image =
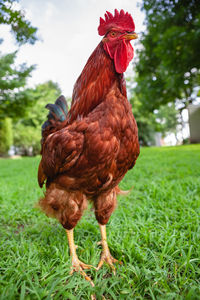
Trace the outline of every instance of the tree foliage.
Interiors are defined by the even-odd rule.
[[[175,107],[175,103],[170,103],[160,106],[159,109],[152,112],[147,109],[140,100],[134,92],[130,100],[133,108],[133,113],[137,122],[139,138],[140,144],[144,146],[155,145],[155,133],[160,132],[163,138],[167,136],[168,133],[175,133],[176,135],[177,126],[179,122],[178,117],[178,113]]]
[[[15,62],[17,51],[13,53],[5,54],[0,53],[0,120],[2,120],[6,117],[19,118],[23,116],[28,106],[33,104],[34,99],[28,89],[25,88],[27,80],[34,68],[34,66],[28,66],[24,63],[19,66],[15,66]],[[11,30],[15,37],[16,42],[20,45],[27,43],[34,44],[37,39],[36,33],[38,28],[33,27],[30,22],[26,19],[22,10],[16,8],[17,0],[0,0],[0,25],[5,24],[9,26]],[[3,42],[0,40],[0,44]]]
[[[148,109],[152,111],[161,105],[177,100],[181,100],[182,106],[185,107],[191,102],[195,96],[194,89],[200,86],[200,67],[199,52],[200,30],[200,0],[143,0],[142,8],[146,14],[146,23],[147,29],[141,38],[142,47],[139,51],[138,60],[136,64],[137,75],[137,82],[136,93],[142,102]]]
[[[48,111],[45,107],[47,103],[54,103],[56,99],[61,93],[59,86],[55,83],[51,81],[41,84],[37,85],[35,89],[29,90],[33,97],[36,101],[33,107],[30,108],[25,117],[17,121],[14,125],[14,144],[20,151],[21,155],[34,155],[39,154],[41,146],[40,147],[41,133],[41,126],[47,118]]]
[[[164,137],[168,134],[170,133],[174,133],[176,135],[177,130],[177,126],[179,123],[179,115],[174,102],[163,105],[161,105],[158,110],[155,111],[154,114],[157,126],[156,125],[156,130],[162,133],[163,138]]]
[[[13,142],[12,125],[12,120],[9,118],[5,118],[5,119],[0,121],[0,156],[5,155],[6,155],[9,149]]]
[[[134,116],[137,121],[138,131],[139,137],[139,141],[141,145],[146,146],[152,145],[156,142],[154,138],[156,129],[155,128],[155,117],[153,113],[148,111],[144,109],[143,105],[137,96],[134,92],[132,92],[132,96],[130,100],[131,104],[133,108],[133,112]]]
[[[0,24],[6,24],[10,26],[12,34],[13,34],[18,44],[21,45],[27,43],[34,44],[37,39],[36,32],[37,34],[37,28],[32,26],[30,22],[26,19],[23,11],[15,8],[16,4],[20,1],[16,0],[1,0],[0,3]]]
[[[31,73],[34,68],[34,66],[27,67],[25,63],[17,67],[14,64],[16,56],[16,52],[0,56],[0,66],[1,64],[0,72],[0,119],[4,119],[5,117],[18,118],[23,116],[28,106],[29,106],[33,103],[34,99],[32,95],[27,88],[25,89],[26,82]]]

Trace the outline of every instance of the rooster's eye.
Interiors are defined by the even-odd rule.
[[[114,37],[116,36],[116,32],[111,31],[110,34],[113,38]]]

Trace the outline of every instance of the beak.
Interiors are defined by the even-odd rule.
[[[135,32],[131,32],[126,34],[122,37],[125,38],[127,40],[137,39],[138,37],[138,36]]]

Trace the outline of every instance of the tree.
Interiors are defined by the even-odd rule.
[[[5,118],[5,119],[0,121],[0,155],[3,155],[7,153],[9,149],[12,144],[13,140],[12,129],[12,122],[10,118]]]
[[[25,88],[26,82],[31,73],[34,68],[34,66],[29,67],[25,64],[21,64],[19,67],[14,65],[17,52],[2,55],[1,51],[0,54],[0,123],[3,124],[8,124],[7,117],[11,117],[12,119],[16,119],[21,117],[25,114],[27,107],[31,105],[34,99],[28,89]],[[11,31],[14,36],[17,43],[20,46],[26,43],[34,44],[37,39],[36,33],[38,28],[33,27],[29,21],[25,19],[24,13],[20,10],[15,8],[18,1],[16,0],[0,0],[0,24],[8,25],[10,27]],[[8,150],[7,143],[3,136],[5,133],[1,134],[0,141],[1,149],[4,149],[6,153]],[[1,38],[0,43],[1,44],[3,40]],[[2,128],[6,129],[7,127],[3,126]]]
[[[143,104],[134,92],[132,90],[132,96],[130,100],[133,108],[133,113],[137,122],[139,138],[140,145],[146,146],[155,145],[155,133],[160,132],[163,138],[167,136],[167,134],[172,133],[176,136],[177,126],[179,123],[178,117],[178,113],[175,107],[175,103],[169,103],[165,105],[161,105],[158,110],[154,110],[154,112],[149,111]]]
[[[41,136],[41,126],[45,121],[47,117],[48,112],[45,108],[47,103],[54,103],[56,99],[61,93],[61,91],[57,83],[51,81],[41,84],[37,85],[34,89],[29,90],[29,92],[36,101],[33,107],[30,108],[25,117],[17,121],[14,125],[14,146],[18,148],[18,149],[22,155],[34,155],[39,154],[41,146],[40,144]]]
[[[1,64],[0,73],[0,121],[6,117],[19,118],[23,116],[28,106],[29,106],[33,103],[34,99],[28,89],[24,89],[27,79],[30,75],[35,66],[26,67],[26,64],[22,64],[21,66],[17,67],[14,66],[14,62],[16,57],[16,52],[4,55],[0,57],[0,66]]]
[[[178,141],[177,136],[177,127],[179,123],[179,118],[177,110],[175,106],[175,105],[174,101],[173,103],[168,103],[165,105],[161,105],[158,110],[155,110],[154,112],[156,123],[156,131],[161,133],[163,137],[170,133],[174,133],[175,136],[177,141]]]
[[[137,86],[135,90],[142,103],[151,111],[158,108],[160,105],[179,100],[181,109],[185,108],[188,104],[192,102],[196,96],[195,88],[199,89],[200,77],[199,43],[200,39],[200,0],[143,0],[142,8],[146,14],[146,25],[147,29],[141,38],[142,47],[139,51],[138,60],[136,63],[137,79]]]
[[[154,135],[155,136],[156,131],[155,118],[154,114],[151,112],[146,110],[136,94],[132,91],[132,95],[130,99],[131,104],[133,108],[133,113],[135,118],[137,122],[138,129],[139,141],[141,145],[146,146],[154,145],[155,141]]]
[[[27,43],[34,44],[37,39],[36,32],[37,34],[37,28],[32,26],[30,22],[31,21],[26,20],[25,17],[24,12],[20,10],[15,9],[14,7],[18,1],[19,0],[1,0],[0,3],[0,24],[6,24],[10,26],[11,27],[11,31],[15,38],[18,44],[21,45]]]
[[[15,59],[17,54],[17,50],[13,53],[2,55],[0,51],[0,66],[1,64],[0,73],[0,119],[2,119],[6,116],[15,117],[21,117],[25,111],[25,109],[27,106],[32,104],[32,100],[29,95],[27,90],[26,93],[24,89],[27,79],[31,74],[35,66],[26,67],[28,66],[25,63],[19,66],[15,66]],[[18,1],[16,0],[1,0],[0,5],[0,24],[8,25],[16,40],[16,41],[20,46],[26,43],[34,44],[37,39],[36,33],[38,28],[33,27],[29,21],[25,19],[24,12],[21,10],[15,8]],[[0,40],[0,44],[3,42]]]

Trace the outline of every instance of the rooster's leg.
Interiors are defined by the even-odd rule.
[[[98,265],[97,270],[99,270],[102,266],[104,262],[108,264],[109,264],[112,269],[115,275],[115,268],[113,264],[117,262],[122,263],[120,262],[111,256],[110,251],[107,243],[106,230],[106,225],[103,225],[99,224],[101,233],[101,243],[103,250],[102,252],[100,261]]]
[[[90,282],[90,283],[94,288],[94,284],[90,277],[82,270],[87,269],[89,269],[94,266],[88,265],[79,260],[77,254],[76,255],[76,250],[77,246],[74,243],[73,229],[70,230],[66,230],[67,235],[69,244],[70,251],[70,255],[72,259],[72,263],[71,270],[70,274],[73,274],[74,271],[79,272],[80,272],[83,277]]]

